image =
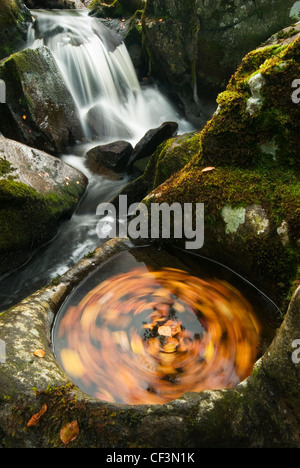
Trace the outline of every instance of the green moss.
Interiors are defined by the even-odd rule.
[[[247,54],[243,60],[241,65],[231,79],[231,83],[237,86],[239,86],[244,79],[248,79],[251,75],[257,71],[264,62],[277,53],[280,48],[278,45],[271,45],[254,50]]]
[[[199,153],[200,148],[199,135],[197,134],[189,134],[181,136],[169,140],[159,147],[153,157],[155,161],[155,170],[152,188],[155,188],[164,182],[181,169]]]
[[[11,173],[15,170],[12,166],[10,162],[5,158],[5,156],[2,158],[0,158],[0,177],[6,176]]]
[[[279,47],[273,46],[260,49],[247,55],[241,66],[232,78],[226,90],[218,96],[217,100],[219,107],[218,111],[206,126],[201,135],[201,145],[207,162],[217,161],[219,166],[231,164],[238,167],[252,167],[259,166],[268,168],[285,167],[292,167],[296,170],[300,170],[300,163],[298,155],[298,147],[300,128],[300,107],[292,103],[291,96],[291,82],[300,75],[300,63],[299,38],[292,44]],[[247,107],[251,92],[249,81],[254,75],[260,73],[266,82],[261,91],[261,106],[255,114],[251,115]],[[270,156],[270,152],[264,150],[272,141],[276,152]]]
[[[70,215],[74,207],[78,201],[79,191],[76,184],[71,184],[63,189],[61,193],[55,193],[50,191],[43,195],[38,193],[36,190],[20,182],[14,180],[2,179],[0,182],[0,223],[1,227],[0,236],[0,251],[3,253],[20,249],[23,250],[36,246],[52,237],[57,228],[57,224],[62,220]]]
[[[152,192],[154,198],[145,198],[144,203],[170,203],[178,202],[182,205],[186,203],[204,203],[205,209],[205,246],[208,255],[213,253],[220,260],[232,266],[239,266],[240,272],[251,276],[251,280],[259,281],[264,284],[283,309],[286,305],[286,299],[295,280],[300,261],[300,253],[297,245],[300,229],[300,183],[299,178],[291,169],[285,171],[275,170],[271,171],[259,168],[248,170],[229,166],[220,168],[207,172],[201,172],[205,165],[199,166],[199,158],[197,157],[182,170]],[[246,208],[255,205],[264,208],[269,224],[268,233],[262,236],[252,230],[245,229],[242,224],[237,234],[225,234],[225,222],[222,216],[222,211],[225,206],[229,206],[233,208]],[[284,246],[277,232],[284,220],[289,225],[289,242]],[[244,259],[244,263],[233,257],[233,250],[238,252]],[[255,265],[255,271],[250,265]]]
[[[8,56],[24,45],[26,40],[25,23],[31,21],[30,13],[19,0],[2,0],[1,6],[0,23],[0,59]]]

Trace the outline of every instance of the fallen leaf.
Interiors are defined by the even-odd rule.
[[[61,440],[65,445],[73,441],[78,437],[79,433],[79,428],[77,420],[72,421],[74,422],[69,423],[64,426],[63,427],[60,432],[60,438]]]
[[[213,167],[207,167],[201,170],[203,171],[200,172],[206,172],[211,171],[217,168]]]
[[[47,406],[48,405],[44,404],[39,412],[33,415],[29,421],[28,420],[27,427],[29,427],[36,426],[38,423],[41,417],[44,415],[47,410]]]
[[[45,351],[42,349],[37,349],[32,353],[36,356],[42,358],[45,356]]]
[[[158,331],[159,335],[171,337],[172,335],[172,331],[170,326],[160,326],[158,329]]]

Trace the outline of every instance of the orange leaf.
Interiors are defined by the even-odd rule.
[[[36,426],[38,423],[41,417],[44,415],[47,410],[47,406],[48,405],[44,404],[39,412],[33,415],[29,421],[28,420],[27,427],[29,427]]]
[[[159,335],[171,337],[172,335],[172,330],[170,326],[166,326],[167,325],[163,326],[160,326],[158,329],[158,331]]]
[[[60,438],[65,445],[76,439],[79,434],[79,428],[77,420],[72,421],[74,422],[69,423],[64,426],[63,427],[60,432]]]
[[[45,356],[45,351],[42,349],[37,349],[32,353],[36,356],[42,358]]]
[[[206,172],[211,171],[217,168],[213,167],[207,167],[201,170],[203,171],[200,172]]]

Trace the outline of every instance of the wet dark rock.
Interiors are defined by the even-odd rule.
[[[138,160],[148,157],[154,153],[158,146],[167,140],[173,137],[177,134],[178,128],[178,124],[175,122],[165,122],[159,127],[154,129],[150,129],[144,136],[136,145],[128,163],[127,169],[129,173],[132,172],[132,167],[134,163]]]
[[[83,139],[83,133],[73,100],[58,70],[54,59],[48,47],[42,47],[38,49],[25,49],[13,55],[0,63],[0,77],[6,84],[6,104],[2,104],[0,108],[0,131],[5,136],[52,154],[60,153],[69,145]]]
[[[195,125],[202,126],[212,115],[217,94],[224,89],[230,77],[246,54],[261,44],[277,31],[299,20],[299,5],[293,0],[248,0],[244,1],[236,0],[225,2],[221,0],[180,0],[176,2],[172,0],[148,0],[143,19],[144,42],[148,50],[151,63],[151,73],[165,83],[183,105],[187,116]]]
[[[112,29],[110,29],[100,22],[96,21],[95,19],[92,27],[93,31],[101,40],[104,44],[107,51],[112,52],[114,52],[117,47],[122,43],[121,39],[118,36]]]
[[[118,173],[121,173],[125,171],[130,156],[133,150],[132,145],[128,142],[120,140],[122,141],[118,141],[104,145],[99,145],[87,152],[87,157],[89,162],[89,166],[92,171],[97,173],[101,173],[103,171],[103,167],[107,168]]]
[[[187,133],[189,134],[179,135],[166,141],[160,145],[154,153],[150,156],[134,162],[132,169],[132,179],[111,202],[117,207],[119,195],[126,195],[129,203],[141,202],[150,192],[163,183],[181,169],[199,153],[199,133]]]
[[[125,8],[134,13],[136,10],[140,10],[144,9],[146,2],[146,0],[118,0],[121,5]]]
[[[115,0],[112,2],[107,3],[100,0],[93,0],[89,6],[91,15],[101,17],[127,18],[131,17],[137,10],[143,10],[146,4],[146,0]]]
[[[24,0],[24,3],[31,9],[37,9],[41,8],[52,9],[82,9],[86,6],[84,6],[84,1],[78,0]]]
[[[30,12],[20,0],[1,0],[0,17],[0,59],[7,57],[11,54],[22,48],[26,45],[26,41],[28,26],[32,21]]]

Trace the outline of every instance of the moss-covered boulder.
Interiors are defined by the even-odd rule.
[[[171,173],[171,164],[164,164],[157,152],[152,158],[144,174],[124,190],[136,197],[153,185],[156,189],[143,200],[146,205],[166,202],[170,205],[178,201],[182,206],[186,203],[205,203],[205,241],[201,252],[234,268],[269,294],[284,311],[291,292],[299,280],[300,267],[300,170],[298,150],[300,142],[300,107],[292,97],[295,88],[291,86],[300,74],[300,35],[295,29],[291,36],[271,45],[254,50],[245,57],[241,65],[231,79],[226,90],[218,96],[219,109],[201,132],[174,146],[176,140],[170,141],[168,151],[160,149],[169,161],[176,160],[179,165],[182,158],[176,157],[183,148],[187,158],[189,149],[191,155],[195,155],[183,169],[164,182],[164,177]],[[163,242],[180,242],[174,238]]]
[[[245,55],[266,40],[271,35],[294,22],[299,20],[299,5],[292,0],[274,0],[270,1],[262,0],[255,1],[249,0],[243,2],[236,0],[228,2],[211,0],[180,0],[176,2],[172,0],[148,0],[143,19],[144,41],[149,53],[151,68],[151,73],[158,77],[166,83],[183,105],[187,114],[197,125],[201,125],[210,117],[216,96],[220,91],[224,90],[231,75],[236,69]]]
[[[60,153],[69,145],[83,138],[83,133],[73,100],[58,70],[54,59],[48,47],[42,47],[38,49],[25,49],[0,62],[0,78],[6,83],[6,103],[0,106],[0,131],[4,136],[21,142],[52,154]]]
[[[0,275],[11,271],[29,259],[35,249],[53,238],[62,222],[71,216],[84,192],[88,181],[82,173],[52,156],[45,153],[8,139],[0,137],[0,223],[1,227],[0,234]]]
[[[0,59],[7,57],[11,54],[22,48],[26,45],[26,39],[28,26],[32,20],[30,12],[20,0],[1,0],[0,19]]]

